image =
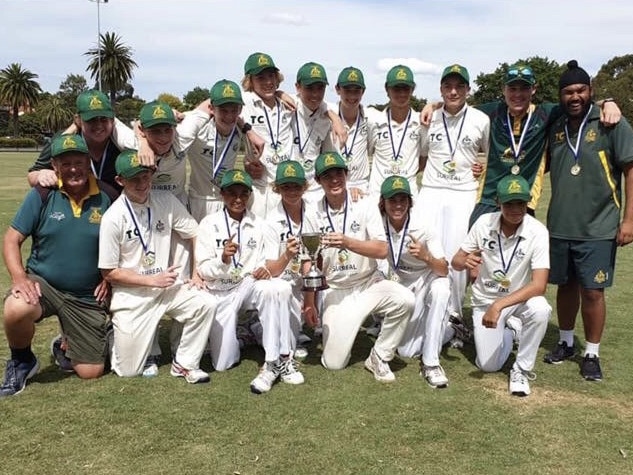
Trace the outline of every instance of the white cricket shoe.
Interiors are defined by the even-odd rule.
[[[251,381],[250,386],[251,391],[256,394],[261,394],[270,391],[272,387],[279,375],[277,371],[277,364],[274,362],[265,362],[263,366],[260,369],[256,378]]]
[[[296,385],[304,383],[304,378],[303,374],[299,370],[297,361],[290,357],[284,359],[280,359],[276,369],[279,375],[281,380],[285,383],[292,384]]]
[[[512,395],[523,397],[530,395],[531,392],[529,384],[529,380],[533,380],[537,378],[533,373],[516,369],[513,367],[510,372],[509,381],[509,393]]]
[[[174,360],[171,367],[170,374],[175,377],[183,377],[187,382],[191,384],[206,383],[210,381],[210,377],[209,374],[198,368],[193,369],[189,369],[185,368],[179,364]]]
[[[391,370],[387,362],[383,361],[377,354],[373,347],[369,356],[364,362],[365,368],[369,371],[373,373],[375,379],[380,382],[391,382],[395,381],[395,376]]]
[[[434,388],[446,388],[448,385],[448,379],[441,365],[434,366],[430,366],[422,365],[423,366],[421,374],[425,379],[429,385]]]

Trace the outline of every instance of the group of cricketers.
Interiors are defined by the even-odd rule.
[[[433,388],[446,388],[450,381],[440,362],[442,346],[474,341],[477,367],[484,372],[500,371],[517,347],[509,375],[509,394],[528,396],[538,351],[553,310],[544,295],[548,282],[558,286],[556,306],[561,338],[543,361],[555,365],[578,357],[584,380],[602,381],[599,350],[606,317],[605,289],[612,284],[617,247],[633,241],[633,130],[610,98],[593,101],[590,76],[573,60],[559,79],[560,104],[532,104],[538,81],[527,64],[510,65],[502,83],[503,101],[472,107],[466,101],[470,91],[470,72],[458,63],[445,68],[440,79],[441,102],[427,105],[420,114],[409,105],[416,86],[411,68],[397,64],[386,75],[387,106],[381,110],[361,104],[366,85],[360,68],[343,68],[334,86],[340,100],[333,105],[323,101],[329,81],[324,66],[310,61],[297,71],[294,95],[279,89],[284,77],[270,55],[256,52],[246,59],[241,85],[223,78],[211,87],[208,100],[182,115],[158,100],[145,104],[132,128],[117,120],[107,96],[95,90],[79,94],[75,123],[52,140],[28,172],[31,188],[4,237],[4,259],[13,284],[4,301],[4,327],[10,350],[0,398],[20,393],[40,367],[31,347],[37,321],[56,314],[61,334],[50,345],[58,366],[83,378],[97,378],[110,367],[118,376],[157,376],[160,351],[157,332],[161,318],[171,316],[171,375],[195,384],[210,381],[199,365],[207,353],[216,372],[239,365],[245,332],[263,348],[263,363],[249,385],[254,394],[268,393],[276,382],[304,384],[299,359],[306,354],[307,328],[322,339],[321,364],[334,371],[347,367],[356,336],[364,325],[377,337],[363,366],[381,383],[396,380],[389,363],[395,357],[419,359],[421,377]],[[547,171],[553,188],[546,225],[533,218]],[[582,354],[574,334],[575,318],[580,309],[586,339]],[[468,284],[471,288],[472,332],[461,314]],[[33,245],[26,263],[22,262],[20,247],[30,236]],[[307,251],[303,236],[318,236],[318,250]]]

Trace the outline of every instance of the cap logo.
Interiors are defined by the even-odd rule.
[[[264,55],[259,55],[258,60],[258,66],[262,66],[269,65],[269,63],[268,58]]]
[[[222,97],[226,98],[229,97],[234,97],[236,96],[235,91],[231,84],[225,84],[223,88],[222,95]]]
[[[404,68],[400,68],[397,72],[396,75],[396,79],[399,80],[406,80],[408,79],[408,75]]]
[[[238,170],[237,172],[236,170],[233,176],[233,180],[236,181],[245,182],[245,178],[241,171]]]
[[[392,185],[392,189],[394,190],[399,189],[403,189],[405,188],[403,180],[399,178],[397,178],[393,180]]]
[[[152,117],[154,119],[161,119],[166,118],[167,115],[165,110],[164,109],[161,105],[156,105],[153,110]]]
[[[592,129],[591,129],[586,133],[585,140],[585,141],[589,143],[591,142],[595,142],[597,137],[597,136],[596,132]]]
[[[297,173],[293,165],[291,164],[287,164],[284,170],[284,177],[296,177],[297,175]]]
[[[317,66],[313,66],[311,69],[310,73],[310,77],[315,78],[320,78],[322,77],[320,68]]]
[[[104,107],[102,101],[96,96],[92,96],[89,105],[89,109],[94,110],[99,110],[104,109]]]
[[[324,159],[324,164],[325,166],[336,165],[337,163],[336,158],[331,154],[327,154]]]
[[[523,191],[522,187],[518,180],[514,179],[515,180],[511,180],[508,186],[507,193],[512,194],[522,193]]]
[[[133,153],[130,157],[130,166],[133,167],[137,167],[141,165],[141,163],[137,153]]]
[[[459,65],[456,64],[451,67],[451,72],[457,73],[461,73],[461,69]]]
[[[359,80],[359,77],[356,71],[355,70],[351,70],[347,77],[347,78],[349,81],[353,81],[355,82]]]
[[[66,149],[77,148],[77,146],[76,142],[73,137],[69,136],[64,139],[62,146],[63,149]]]

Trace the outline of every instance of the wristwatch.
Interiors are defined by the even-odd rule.
[[[252,129],[252,125],[249,123],[247,122],[246,121],[241,129],[242,134],[245,134]]]

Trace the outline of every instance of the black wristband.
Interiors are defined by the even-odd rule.
[[[249,123],[247,122],[246,121],[241,129],[242,134],[245,134],[252,129],[252,125]]]

